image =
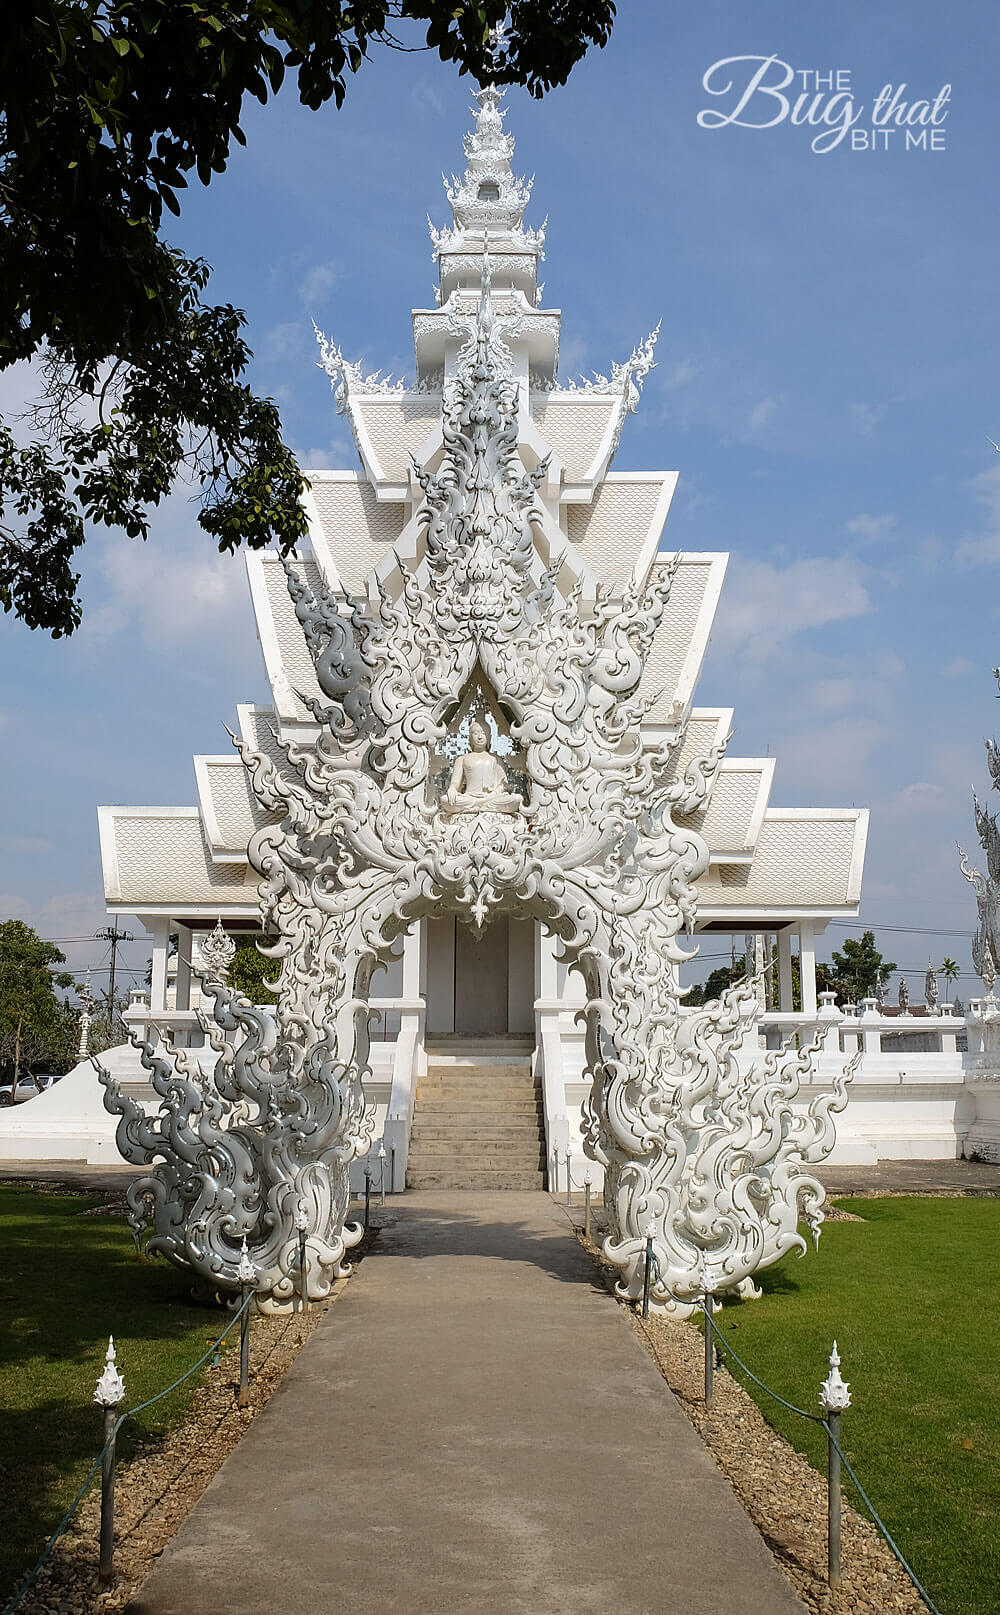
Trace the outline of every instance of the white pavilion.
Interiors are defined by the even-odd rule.
[[[711,859],[697,882],[696,934],[756,934],[777,937],[778,990],[765,1021],[765,1041],[825,1025],[828,1043],[813,1080],[822,1085],[848,1052],[863,1047],[868,1065],[858,1075],[834,1159],[872,1161],[886,1155],[956,1155],[970,1119],[954,1032],[943,1026],[919,1092],[910,1092],[896,1052],[884,1053],[870,1024],[817,1002],[814,945],[830,921],[858,916],[868,813],[858,808],[773,806],[774,758],[729,755],[734,710],[696,705],[696,689],[727,567],[723,552],[668,554],[661,548],[678,472],[613,470],[620,439],[653,362],[655,333],[606,376],[579,383],[557,381],[561,311],[542,305],[538,274],[545,232],[524,225],[530,187],[512,172],[513,139],[504,132],[499,94],[480,91],[475,130],[465,138],[466,173],[446,188],[452,223],[431,233],[438,271],[437,305],[412,311],[416,380],[407,386],[367,375],[324,338],[320,352],[357,447],[356,469],[309,472],[309,543],[294,561],[303,578],[364,600],[400,586],[399,560],[419,565],[423,532],[415,517],[424,494],[415,468],[436,471],[443,458],[442,397],[464,338],[457,314],[479,300],[485,267],[518,389],[518,452],[527,471],[541,473],[536,543],[548,568],[561,556],[560,589],[577,585],[583,611],[599,589],[648,580],[659,568],[677,568],[644,675],[643,742],[677,741],[675,777],[710,758],[705,804],[674,817],[705,838]],[[585,1170],[580,1134],[585,1036],[575,1019],[584,991],[536,920],[503,915],[477,935],[452,913],[415,923],[377,988],[368,1097],[376,1108],[376,1133],[391,1149],[395,1188],[403,1188],[420,1082],[443,1061],[461,1070],[523,1064],[537,1075],[550,1186],[569,1163],[577,1183]],[[256,803],[242,759],[235,753],[194,757],[196,800],[191,806],[107,806],[98,811],[108,914],[137,916],[152,938],[152,991],[134,998],[132,1025],[193,1051],[205,1046],[190,965],[199,938],[220,924],[231,937],[260,934],[257,876],[247,860],[248,842],[269,820]],[[274,737],[308,746],[318,732],[310,702],[322,701],[313,664],[278,555],[256,551],[245,559],[271,703],[238,707],[238,731],[251,750],[278,755]],[[113,1158],[113,1119],[102,1114],[97,1089],[78,1114],[79,1147],[35,1145],[40,1153]],[[135,1053],[125,1044],[111,1064],[126,1091],[153,1099]],[[485,696],[478,714],[500,753],[503,737]],[[66,1103],[91,1077],[83,1067],[62,1085]],[[793,952],[800,960],[801,1006],[793,1006]]]

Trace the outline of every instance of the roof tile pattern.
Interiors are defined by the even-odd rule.
[[[277,817],[261,810],[252,794],[246,769],[238,758],[235,763],[208,762],[205,769],[212,804],[221,839],[216,851],[245,853],[251,836],[264,825],[278,822]]]
[[[300,693],[321,701],[322,695],[316,679],[314,666],[287,590],[285,575],[281,565],[269,556],[265,556],[264,574],[268,600],[283,670],[293,695],[297,715],[302,722],[312,722],[311,714],[300,698]],[[295,568],[312,589],[316,589],[321,583],[319,569],[314,561],[298,559],[294,562]]]
[[[604,482],[595,492],[592,504],[568,505],[567,534],[602,581],[611,584],[626,581],[648,536],[663,486],[663,477],[652,475],[648,481]]]
[[[243,864],[213,864],[198,817],[132,815],[126,810],[113,816],[121,903],[142,907],[171,903],[180,907],[202,903],[242,904],[257,905],[256,876]]]
[[[718,713],[711,711],[701,712],[694,710],[689,717],[682,740],[673,752],[669,766],[664,771],[663,778],[668,783],[683,777],[689,765],[697,759],[707,757],[716,740],[719,729]],[[725,739],[725,731],[721,738]]]
[[[859,816],[850,811],[842,818],[772,818],[766,815],[757,840],[753,862],[749,866],[715,865],[698,882],[699,905],[741,908],[833,906],[844,905],[856,900],[850,893],[850,881]]]
[[[712,558],[691,554],[683,557],[674,575],[668,601],[643,674],[640,690],[644,696],[657,698],[647,721],[654,722],[665,718],[675,697],[689,698],[691,690],[680,690],[681,681],[712,574]],[[668,565],[665,559],[656,564],[657,568]]]
[[[622,402],[618,395],[604,395],[565,397],[533,392],[530,403],[531,415],[541,435],[563,465],[566,481],[572,483],[581,482],[587,478],[607,430]]]
[[[381,560],[387,548],[396,542],[404,527],[405,505],[401,503],[379,501],[369,483],[358,477],[349,481],[316,479],[312,483],[312,495],[322,524],[323,534],[342,583],[353,593],[362,593],[368,576]]]
[[[411,453],[415,455],[440,417],[441,407],[440,394],[414,394],[401,396],[375,397],[352,396],[350,405],[369,440],[383,475],[389,482],[406,483],[409,474]]]
[[[683,819],[685,826],[693,829],[704,836],[712,852],[737,852],[749,850],[752,817],[758,800],[763,770],[732,770],[722,769],[716,778],[707,807]]]
[[[278,718],[273,708],[258,706],[248,706],[241,709],[241,732],[244,739],[256,752],[264,754],[279,768],[284,764],[284,756],[276,738],[278,726]]]

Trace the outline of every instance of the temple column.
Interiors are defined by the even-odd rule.
[[[544,932],[543,928],[536,921],[536,944],[534,970],[536,1000],[541,1000],[550,1006],[556,1004],[560,997],[557,965],[555,957],[555,939]]]
[[[788,928],[778,931],[777,941],[778,965],[779,1009],[783,1013],[790,1013],[794,1009],[791,932]]]
[[[193,940],[190,927],[178,924],[176,929],[177,939],[176,971],[175,976],[175,1011],[189,1011],[191,1006],[191,961]],[[174,1034],[174,1041],[180,1046],[191,1047],[191,1029],[187,1028]]]
[[[152,943],[152,957],[150,1005],[152,1013],[162,1015],[166,1008],[166,991],[168,940],[170,932],[170,917],[155,918],[151,923]]]
[[[191,1008],[191,966],[193,942],[193,933],[189,926],[178,924],[176,928],[178,943],[175,982],[175,1009],[186,1011]]]
[[[799,926],[800,958],[800,980],[803,1013],[813,1015],[817,1013],[817,997],[816,986],[814,924],[811,920],[801,920]]]

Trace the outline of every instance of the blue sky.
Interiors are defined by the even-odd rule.
[[[973,897],[957,870],[954,840],[972,843],[970,785],[987,786],[982,737],[1000,725],[990,670],[1000,658],[1000,460],[985,435],[1000,439],[998,228],[994,203],[1000,14],[974,3],[703,4],[695,9],[623,0],[612,41],[541,104],[516,91],[508,97],[519,171],[537,175],[529,222],[549,214],[545,304],[563,308],[563,375],[609,367],[662,318],[657,364],[623,439],[617,469],[678,468],[682,477],[665,538],[671,547],[731,550],[733,560],[697,699],[736,706],[735,753],[778,756],[774,804],[872,807],[863,921],[879,931],[885,953],[916,972],[950,952],[971,972],[967,940],[974,921]],[[267,695],[240,560],[217,557],[181,493],[161,512],[147,547],[98,533],[83,554],[86,624],[72,641],[57,643],[4,620],[0,626],[0,728],[7,758],[0,916],[20,914],[50,937],[83,938],[104,922],[95,807],[101,802],[193,802],[192,751],[224,751],[235,702]],[[311,467],[353,465],[355,452],[315,362],[311,318],[371,367],[411,373],[409,309],[429,302],[433,274],[425,219],[448,217],[439,174],[460,169],[471,89],[433,56],[380,53],[350,86],[344,110],[304,111],[288,88],[271,107],[247,111],[248,146],[209,191],[192,190],[171,238],[213,264],[212,296],[247,310],[256,386],[278,399],[289,441]],[[811,147],[826,125],[700,128],[700,111],[731,111],[755,64],[720,61],[772,58],[770,84],[787,64],[818,115],[834,116],[825,76],[839,71],[859,131],[871,131],[873,102],[887,83],[910,105],[951,87],[935,151],[906,145],[905,128],[861,151],[847,138],[826,154]],[[742,116],[757,124],[781,108],[758,92]],[[0,376],[0,410],[18,402],[19,376]],[[72,944],[71,964],[98,962],[101,949]]]

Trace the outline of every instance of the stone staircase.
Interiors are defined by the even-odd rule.
[[[482,1054],[436,1055],[429,1048],[427,1077],[421,1079],[417,1089],[406,1176],[406,1188],[456,1190],[543,1190],[546,1182],[543,1103],[532,1073],[530,1056],[484,1050]]]

